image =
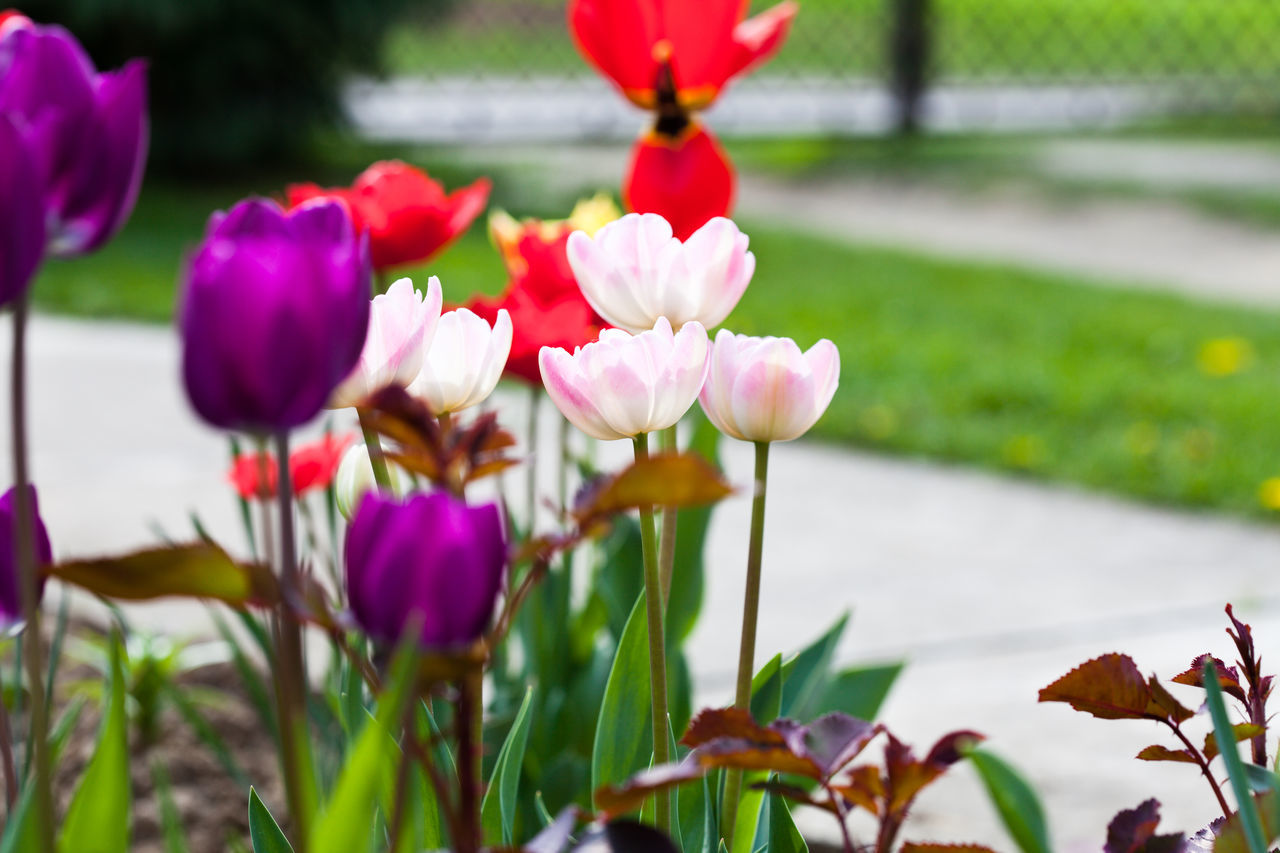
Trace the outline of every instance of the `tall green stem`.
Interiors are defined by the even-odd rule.
[[[734,708],[750,711],[750,703],[759,605],[769,442],[755,442],[755,475],[741,638]],[[722,815],[721,833],[731,851],[740,797],[742,778],[742,770],[731,770],[727,772]]]
[[[39,605],[38,567],[35,550],[35,517],[28,487],[26,417],[25,338],[28,313],[28,295],[24,294],[15,301],[13,317],[12,394],[12,445],[15,486],[15,545],[21,603],[27,641],[23,646],[31,706],[29,742],[33,744],[36,779],[35,791],[39,849],[53,850],[54,828],[51,762],[48,747],[48,708],[46,699]]]
[[[653,507],[640,508],[640,515],[650,664],[654,761],[657,766],[669,762],[667,676],[664,621]],[[655,795],[655,817],[657,827],[670,835],[672,831],[671,823],[670,792],[660,792]],[[648,457],[647,434],[641,433],[634,438],[635,458],[640,462]]]
[[[662,523],[660,541],[660,578],[664,613],[669,603],[673,574],[678,520],[677,511],[674,507],[664,507],[662,511]],[[664,453],[673,453],[677,451],[677,425],[673,425],[661,432],[661,448]]]
[[[287,431],[282,431],[276,435],[278,499],[282,593],[277,620],[277,697],[286,793],[300,851],[307,850],[310,822],[317,806],[314,790],[306,718],[307,679],[302,647],[301,627],[291,601],[302,592],[297,564],[293,512],[293,491],[289,468],[289,441]]]
[[[539,406],[542,393],[541,386],[534,386],[531,390],[529,406],[529,415],[527,429],[527,437],[529,453],[526,464],[526,493],[525,497],[527,533],[531,537],[535,526],[536,510],[537,481],[538,425]]]
[[[380,493],[387,494],[391,493],[391,482],[388,468],[378,433],[372,429],[365,415],[361,412],[358,417],[368,453],[376,485]]]
[[[477,665],[460,679],[457,710],[458,752],[457,764],[459,775],[460,794],[459,801],[461,837],[453,840],[458,853],[478,853],[481,842],[480,789],[482,775],[480,771],[482,759],[482,668]]]

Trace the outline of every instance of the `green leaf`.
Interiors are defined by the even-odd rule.
[[[962,748],[962,753],[972,762],[987,790],[988,794],[1008,832],[1023,853],[1050,853],[1046,821],[1043,808],[1034,790],[1010,765],[993,754],[980,748]]]
[[[1251,788],[1255,793],[1264,793],[1270,791],[1280,791],[1280,776],[1268,769],[1251,763],[1244,763],[1243,767]]]
[[[757,789],[757,784],[765,782],[770,775],[768,771],[747,771],[743,775],[739,807],[733,832],[733,841],[731,853],[754,853],[756,847],[755,843],[762,821],[766,801],[764,791]]]
[[[647,767],[653,750],[651,726],[651,688],[649,670],[648,630],[644,594],[636,599],[619,644],[600,708],[593,747],[591,780],[593,792],[606,785],[619,785],[635,773]]]
[[[616,640],[620,640],[636,598],[643,591],[643,569],[641,536],[638,522],[633,517],[619,517],[612,522],[612,529],[599,545],[600,558],[594,580],[594,591],[605,606],[610,633]]]
[[[840,711],[861,719],[871,721],[875,719],[894,682],[903,669],[904,663],[898,662],[844,669],[835,675],[828,684],[817,705],[814,716],[833,711]]]
[[[782,672],[782,661],[781,654],[777,654],[754,676],[751,687],[750,714],[759,725],[767,725],[777,719],[781,712],[784,690],[784,678]]]
[[[836,648],[849,619],[847,611],[820,637],[794,657],[784,663],[782,671],[784,686],[780,716],[809,721],[816,716],[815,709],[829,679],[829,668]]]
[[[126,697],[120,638],[114,634],[111,643],[110,679],[107,696],[107,710],[94,753],[74,794],[58,839],[59,853],[127,853],[130,833],[131,795],[125,702]]]
[[[358,853],[369,850],[372,841],[371,820],[380,787],[387,775],[394,775],[395,762],[402,756],[393,735],[404,715],[416,675],[417,654],[406,641],[393,662],[389,685],[379,700],[376,718],[368,722],[357,739],[339,775],[329,802],[313,828],[311,850],[315,853]]]
[[[488,839],[494,840],[500,837],[502,845],[508,846],[512,845],[520,779],[529,732],[533,690],[530,686],[526,691],[519,710],[498,755],[481,807],[483,835]]]
[[[704,598],[704,557],[707,532],[714,506],[684,508],[678,512],[675,559],[666,617],[668,643],[671,648],[679,647],[690,635],[697,622]],[[719,432],[697,406],[685,418],[694,423],[692,436],[688,450],[701,456],[718,470],[722,470],[718,454]]]
[[[795,824],[785,799],[781,797],[773,797],[770,802],[768,832],[768,853],[808,853],[808,847]]]
[[[166,853],[188,853],[189,850],[183,829],[181,816],[174,800],[170,780],[162,762],[158,760],[152,760],[151,771],[154,792],[159,803],[160,818]]]
[[[250,833],[254,853],[293,853],[293,848],[254,788],[250,787],[248,814]]]
[[[1226,767],[1233,791],[1235,795],[1247,845],[1251,853],[1267,853],[1269,839],[1264,831],[1262,821],[1250,791],[1249,781],[1238,753],[1231,724],[1227,714],[1222,692],[1213,660],[1209,658],[1204,661],[1204,679],[1208,705],[1217,742],[1221,748],[1221,756]]]
[[[31,803],[34,798],[34,775],[28,777],[27,782],[23,787],[11,813],[6,816],[3,834],[0,838],[0,853],[39,853],[36,822],[32,817]]]

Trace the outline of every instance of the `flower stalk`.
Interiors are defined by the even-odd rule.
[[[668,707],[664,617],[658,560],[656,533],[653,507],[640,508],[640,521],[644,570],[644,581],[650,662],[653,749],[655,765],[663,765],[671,760],[667,733]],[[655,821],[658,828],[671,835],[670,791],[655,794]],[[634,438],[635,458],[638,463],[648,457],[648,434],[639,432]]]
[[[27,641],[22,645],[30,698],[30,742],[33,746],[35,773],[35,796],[39,849],[53,849],[54,823],[51,762],[48,746],[48,709],[43,679],[44,667],[41,635],[35,537],[35,518],[31,498],[27,460],[25,354],[25,340],[30,296],[24,292],[13,302],[12,407],[12,448],[15,485],[14,502],[16,521],[15,541],[21,604]]]
[[[664,507],[662,511],[662,519],[659,562],[662,599],[664,614],[669,605],[674,566],[678,519],[677,510],[673,507]],[[674,424],[660,432],[661,448],[664,453],[675,453],[678,449],[678,424]]]
[[[480,849],[481,833],[480,796],[482,750],[482,667],[474,664],[458,682],[457,720],[458,742],[458,766],[460,790],[459,805],[461,816],[461,837],[454,839],[458,853],[476,853]]]
[[[369,456],[375,483],[379,491],[385,494],[390,494],[392,490],[391,480],[385,456],[378,433],[372,428],[367,417],[361,410],[358,416],[360,426]]]
[[[755,474],[741,639],[734,707],[749,712],[750,706],[760,592],[765,505],[769,446],[769,441],[756,441],[755,446]],[[738,809],[743,775],[742,770],[729,770],[726,779],[721,830],[727,845],[732,849],[732,837]]]

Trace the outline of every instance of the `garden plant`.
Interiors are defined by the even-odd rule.
[[[583,201],[558,222],[490,215],[490,230],[510,280],[503,293],[447,308],[438,278],[416,283],[395,271],[437,257],[485,210],[491,185],[484,179],[450,193],[423,171],[400,161],[375,162],[344,189],[303,183],[211,213],[203,241],[179,260],[181,377],[192,410],[232,447],[229,499],[239,500],[247,549],[217,542],[198,524],[195,539],[97,559],[55,561],[57,531],[46,530],[28,471],[25,339],[31,281],[42,262],[94,252],[128,218],[143,175],[148,134],[145,62],[99,74],[71,32],[0,12],[0,301],[13,315],[13,486],[0,499],[0,610],[22,653],[0,706],[0,751],[6,806],[0,851],[128,851],[131,841],[130,734],[147,743],[165,706],[175,708],[234,780],[243,782],[248,836],[226,838],[227,848],[269,851],[583,850],[789,853],[808,849],[790,812],[798,804],[829,814],[844,850],[983,850],[975,845],[905,840],[915,797],[957,762],[971,761],[1019,850],[1048,851],[1048,833],[1035,794],[1009,765],[980,746],[984,736],[960,727],[918,752],[876,716],[896,668],[832,668],[844,618],[787,657],[756,652],[771,443],[802,437],[828,409],[842,373],[836,345],[716,331],[749,287],[757,260],[731,214],[735,174],[723,150],[696,117],[728,83],[777,51],[798,8],[790,1],[744,21],[742,3],[572,0],[567,19],[583,55],[629,99],[655,115],[624,173],[621,213],[607,194]],[[1107,832],[1107,850],[1263,850],[1280,831],[1280,784],[1267,766],[1268,692],[1249,627],[1231,617],[1240,660],[1234,668],[1206,655],[1173,680],[1205,690],[1213,731],[1198,748],[1181,727],[1195,715],[1120,654],[1090,661],[1040,694],[1105,718],[1142,718],[1168,725],[1181,747],[1152,746],[1140,758],[1196,764],[1222,807],[1223,819],[1194,837],[1155,834],[1155,801],[1121,813]],[[753,501],[733,705],[703,709],[683,648],[703,605],[703,551],[711,511],[744,480]],[[278,755],[283,797],[268,803],[201,713],[202,694],[180,686],[178,675],[212,658],[231,662]],[[68,623],[65,608],[47,633],[41,598],[48,579],[89,591],[114,607],[116,628],[104,644],[77,643],[103,680],[59,713],[54,683]],[[133,632],[117,603],[173,597],[206,601],[223,640],[197,648]],[[63,809],[53,785],[71,727],[86,703],[101,711],[96,745]],[[546,397],[562,417],[553,495],[537,488],[538,412]],[[504,377],[531,400],[528,427],[513,431],[493,390]],[[753,473],[719,470],[720,436],[754,445]],[[619,470],[600,469],[595,443],[630,439],[635,461]],[[297,444],[296,431],[324,415],[334,427],[315,443]],[[846,818],[857,809],[875,818],[874,837],[856,838]],[[1209,764],[1223,757],[1236,810]],[[1222,695],[1244,706],[1246,722],[1231,726]],[[187,849],[169,810],[167,848]],[[1254,763],[1241,764],[1233,746],[1249,740]]]

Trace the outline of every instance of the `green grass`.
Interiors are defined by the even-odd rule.
[[[852,446],[960,462],[1072,483],[1158,502],[1263,515],[1257,491],[1263,479],[1280,474],[1280,454],[1269,431],[1280,419],[1280,316],[1263,310],[1213,306],[1149,292],[1082,286],[1066,278],[989,265],[940,262],[905,253],[846,246],[781,230],[765,222],[745,223],[760,265],[755,280],[727,325],[735,331],[793,336],[805,347],[821,336],[834,339],[843,354],[841,388],[815,435]],[[49,264],[35,287],[40,308],[90,316],[122,316],[169,322],[180,255],[199,238],[207,211],[232,202],[245,188],[181,188],[151,185],[126,231],[106,250],[93,258]],[[497,292],[504,284],[501,264],[478,226],[429,269],[443,278],[447,300],[460,301],[474,291]],[[1242,338],[1253,355],[1234,376],[1205,375],[1196,362],[1205,341]]]
[[[948,78],[1017,77],[1122,77],[1128,79],[1177,75],[1262,75],[1280,72],[1280,6],[1270,0],[933,0],[934,63],[940,76]],[[384,54],[395,72],[426,74],[469,74],[484,70],[517,73],[580,73],[586,69],[569,39],[565,22],[566,0],[471,0],[452,4],[454,12],[441,16],[425,13],[392,35]],[[882,76],[889,25],[886,0],[803,0],[789,43],[761,73],[833,73],[843,76]],[[775,0],[752,0],[753,12],[769,7]]]

